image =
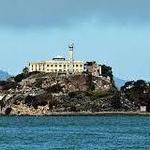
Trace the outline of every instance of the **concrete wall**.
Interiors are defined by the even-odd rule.
[[[39,71],[42,72],[69,72],[70,70],[71,67],[72,69],[72,71],[75,72],[83,72],[84,70],[84,62],[80,61],[72,61],[74,62],[66,61],[47,61],[43,62],[35,63],[30,63],[29,68],[29,72]]]

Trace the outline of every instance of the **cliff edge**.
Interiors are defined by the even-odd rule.
[[[48,115],[53,112],[57,113],[68,112],[98,112],[105,111],[132,110],[136,110],[136,108],[131,102],[127,101],[129,100],[121,102],[120,98],[120,94],[115,87],[113,82],[109,76],[103,76],[95,77],[90,74],[86,73],[81,74],[77,75],[62,75],[64,74],[59,75],[56,73],[46,73],[35,72],[31,73],[24,73],[20,74],[13,78],[11,78],[6,81],[0,81],[0,102],[1,114],[22,115]]]

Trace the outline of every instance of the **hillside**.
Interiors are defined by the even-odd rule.
[[[24,76],[21,74],[17,76],[11,81],[6,81],[0,82],[0,88],[1,94],[0,98],[1,114],[7,114],[12,113],[10,114],[24,115],[26,114],[31,115],[35,115],[48,114],[52,112],[79,112],[88,111],[92,112],[107,111],[111,110],[116,109],[116,104],[115,106],[114,98],[116,98],[117,92],[112,83],[114,83],[107,77],[94,77],[88,74],[63,76],[65,75],[58,75],[54,73],[32,73]]]
[[[133,82],[128,82],[121,88],[121,92],[117,90],[114,85],[114,81],[109,78],[109,76],[101,76],[95,77],[88,73],[85,73],[77,75],[59,75],[56,73],[42,73],[36,72],[30,73],[26,72],[18,75],[10,80],[4,81],[0,81],[0,105],[1,109],[0,114],[23,115],[49,115],[53,113],[59,113],[74,112],[78,113],[87,112],[104,112],[133,111],[138,111],[141,104],[149,105],[149,102],[145,101],[147,99],[147,93],[143,95],[142,93],[141,86],[144,86],[143,90],[145,89],[149,89],[149,85],[143,81]],[[133,90],[129,89],[129,87],[133,87]],[[138,94],[140,90],[141,94],[139,96]],[[144,100],[141,101],[141,95]]]

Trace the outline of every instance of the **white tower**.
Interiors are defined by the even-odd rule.
[[[74,43],[70,43],[69,46],[68,57],[69,63],[70,61],[69,68],[69,74],[72,74],[74,71],[74,64],[73,66],[74,62]]]
[[[70,43],[69,46],[68,57],[69,61],[73,62],[74,60],[74,43]]]

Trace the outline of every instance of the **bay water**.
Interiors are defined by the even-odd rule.
[[[119,115],[117,116],[55,116],[42,116],[38,117],[34,116],[13,116],[9,117],[1,116],[0,119],[0,150],[150,150],[150,117],[142,116],[123,116]]]

